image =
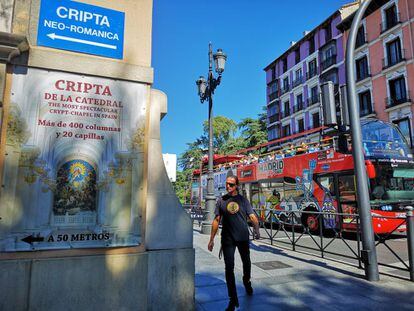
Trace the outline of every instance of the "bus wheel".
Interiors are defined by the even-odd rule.
[[[303,214],[301,218],[302,223],[305,228],[308,228],[311,233],[319,233],[319,221],[318,214],[314,214],[310,213],[311,214]]]

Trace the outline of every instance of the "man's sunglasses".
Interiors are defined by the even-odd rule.
[[[231,187],[233,187],[237,184],[232,183],[228,183],[228,182],[225,184]]]

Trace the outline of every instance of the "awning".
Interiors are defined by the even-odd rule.
[[[393,173],[393,177],[410,178],[414,178],[414,169],[395,169]]]

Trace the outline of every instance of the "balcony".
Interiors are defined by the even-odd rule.
[[[286,93],[290,91],[290,89],[289,85],[285,86],[280,90],[280,95],[286,94]]]
[[[366,70],[368,71],[357,73],[356,82],[359,82],[369,77],[371,77],[371,74],[369,69]]]
[[[356,49],[366,44],[367,42],[367,36],[364,32],[363,35],[358,35],[356,39],[355,48]]]
[[[373,104],[370,104],[372,105],[368,107],[364,107],[364,109],[360,109],[360,117],[362,117],[372,114],[376,113],[375,112],[372,108]]]
[[[291,87],[292,89],[300,85],[304,82],[303,79],[303,77],[300,77],[298,78],[292,82],[292,87]]]
[[[286,118],[286,117],[290,116],[290,109],[283,111],[282,114],[282,118]]]
[[[333,65],[336,64],[336,59],[337,55],[332,55],[321,62],[320,67],[321,67],[321,71],[323,71]]]
[[[382,34],[392,28],[401,23],[401,20],[399,12],[398,14],[393,14],[395,15],[391,18],[387,20],[382,22],[380,25],[380,30]]]
[[[308,106],[312,105],[319,102],[319,97],[318,95],[316,96],[311,96],[311,97],[307,99]]]
[[[317,75],[318,70],[317,69],[316,67],[315,69],[310,71],[306,73],[306,80],[308,80],[312,78]]]
[[[304,106],[303,108],[303,102],[302,102],[298,103],[299,104],[293,106],[293,113],[295,113],[301,110],[303,110]]]
[[[278,96],[277,92],[272,92],[274,93],[270,93],[268,96],[269,102],[270,102],[277,98]]]
[[[405,49],[402,49],[400,54],[397,54],[396,57],[392,58],[391,57],[383,58],[382,60],[383,66],[383,70],[393,66],[406,60],[405,57]]]
[[[269,117],[269,124],[271,124],[280,120],[280,116],[277,112],[277,114],[275,114]]]
[[[411,102],[410,92],[408,92],[404,95],[399,97],[400,98],[394,97],[387,97],[385,100],[386,104],[386,108],[390,108],[393,107],[406,103]]]

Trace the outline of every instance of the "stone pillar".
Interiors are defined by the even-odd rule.
[[[160,121],[167,112],[167,96],[160,91],[152,89],[153,71],[151,62],[152,0],[131,1],[127,0],[82,0],[73,5],[89,5],[125,13],[123,53],[121,60],[38,44],[39,17],[42,5],[57,2],[50,0],[7,0],[0,3],[0,38],[9,38],[9,47],[0,50],[0,181],[7,189],[14,207],[21,198],[22,206],[20,215],[12,215],[0,204],[0,286],[0,310],[194,310],[194,253],[192,237],[192,222],[179,203],[165,170],[161,152]],[[87,143],[73,139],[62,142],[60,134],[70,129],[52,124],[54,116],[49,117],[50,124],[43,124],[42,117],[52,114],[48,109],[58,102],[60,110],[66,96],[77,96],[76,87],[62,88],[66,80],[83,83],[113,86],[117,93],[112,99],[126,101],[118,121],[84,121],[87,126],[114,126],[113,130],[95,129],[93,133],[105,136],[102,143],[96,138],[88,138]],[[67,205],[55,204],[56,189],[59,183],[57,169],[73,160],[87,167],[97,166],[97,197],[98,203],[96,224],[83,226],[66,222],[61,224],[45,219],[55,211],[58,218],[63,219],[61,209],[73,212],[68,217],[85,207],[82,215],[89,215],[93,209],[88,204],[78,205],[62,194]],[[7,130],[8,121],[13,120],[13,106],[22,108],[22,124],[27,124],[27,131],[18,131],[21,136],[18,145],[9,146],[11,132]],[[45,96],[51,90],[57,94],[53,104],[47,102]],[[91,130],[71,130],[73,134],[89,135]],[[92,241],[108,234],[108,242]],[[55,120],[70,122],[70,115]],[[58,83],[49,79],[52,75],[63,81]],[[73,1],[61,1],[63,7]],[[32,208],[25,214],[26,206]],[[1,19],[7,15],[13,19]],[[72,172],[71,178],[79,176]],[[25,221],[17,222],[19,216]],[[11,228],[18,225],[18,231]]]

